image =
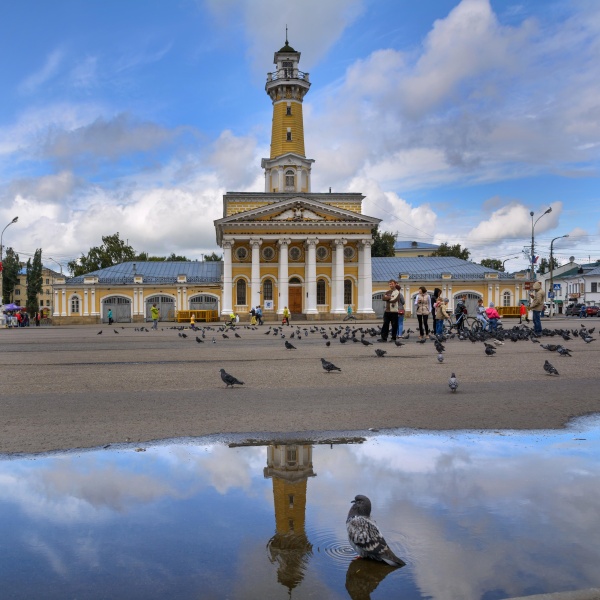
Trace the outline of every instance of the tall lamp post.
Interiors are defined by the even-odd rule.
[[[510,257],[502,261],[502,268],[504,272],[504,267],[506,262],[514,259],[519,258],[519,256],[512,256],[514,257]]]
[[[531,236],[531,256],[530,260],[531,264],[531,280],[535,283],[535,272],[534,268],[535,260],[535,251],[534,230],[537,223],[543,216],[552,212],[552,208],[550,207],[534,222],[533,218],[535,213],[532,210],[530,213],[532,223]]]
[[[551,240],[550,249],[550,290],[554,295],[553,278],[553,244],[557,239],[566,238],[570,235],[566,234],[561,236],[556,237]],[[553,297],[552,308],[554,309],[555,303]],[[554,313],[554,310],[551,312]]]
[[[47,259],[52,261],[59,265],[60,268],[60,272],[62,276],[63,274],[63,268],[62,264],[58,262],[58,261],[50,257],[46,257]]]
[[[2,231],[0,235],[0,304],[3,304],[3,270],[2,266],[3,256],[3,234],[6,229],[11,225],[18,221],[18,216],[14,218],[13,217],[12,221],[7,224]]]

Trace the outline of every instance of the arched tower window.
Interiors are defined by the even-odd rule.
[[[268,279],[266,279],[263,283],[263,300],[273,300],[273,284],[272,280]]]
[[[319,279],[317,282],[317,288],[316,293],[317,301],[317,305],[326,305],[326,283],[324,279]]]
[[[295,188],[295,175],[293,170],[288,170],[285,174],[285,189],[289,191],[293,191]]]
[[[246,282],[242,279],[238,279],[236,286],[236,305],[246,305]]]
[[[352,304],[352,281],[348,279],[344,280],[344,304]]]

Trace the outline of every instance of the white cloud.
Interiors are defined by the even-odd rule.
[[[44,84],[54,77],[58,72],[61,65],[65,57],[63,50],[55,50],[48,55],[44,64],[41,69],[25,78],[19,86],[19,91],[24,94],[30,94],[36,91]]]

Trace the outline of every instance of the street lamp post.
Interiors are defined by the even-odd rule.
[[[505,265],[506,262],[514,259],[519,258],[519,256],[513,256],[515,257],[510,257],[504,260],[503,259],[502,266],[503,271],[504,271]]]
[[[3,270],[2,266],[3,256],[3,234],[6,229],[11,225],[18,221],[18,216],[14,218],[6,225],[0,234],[0,304],[3,304]]]
[[[554,295],[553,280],[553,244],[557,239],[566,238],[570,235],[566,234],[561,236],[556,237],[551,240],[550,249],[550,290]],[[553,307],[552,313],[554,313],[554,305],[555,307],[554,299],[552,299],[552,309]]]
[[[550,207],[534,222],[533,218],[535,213],[532,210],[530,213],[532,223],[531,236],[531,256],[530,260],[531,264],[531,280],[535,283],[535,273],[534,269],[535,259],[535,253],[534,228],[537,223],[543,216],[552,212],[552,208]]]
[[[60,268],[60,272],[62,276],[63,274],[63,268],[62,264],[58,262],[58,261],[50,257],[46,257],[47,259],[52,261],[59,265]]]

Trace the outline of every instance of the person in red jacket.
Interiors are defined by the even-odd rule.
[[[485,311],[490,323],[490,331],[496,331],[497,329],[498,320],[501,318],[494,304],[490,303],[489,307]]]
[[[528,317],[527,307],[526,307],[524,302],[520,302],[520,320],[519,322],[521,325],[524,317],[526,321],[528,324],[530,321]]]

